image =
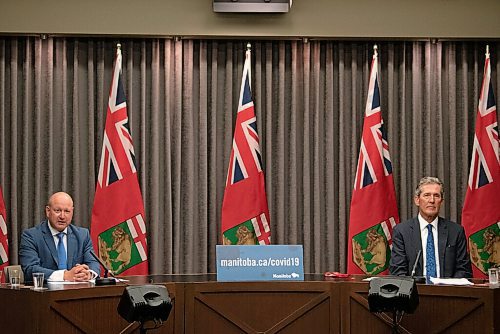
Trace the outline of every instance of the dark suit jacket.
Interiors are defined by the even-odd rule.
[[[55,242],[48,225],[48,221],[44,220],[41,224],[26,230],[22,233],[19,252],[19,259],[24,273],[27,280],[30,281],[33,272],[44,272],[46,280],[54,271],[58,270],[58,257]],[[92,257],[90,252],[93,248],[88,229],[69,224],[67,231],[67,260],[68,268],[70,269],[77,264],[86,264],[99,275],[100,269],[99,263]]]
[[[472,271],[470,259],[467,251],[465,234],[464,229],[461,225],[439,217],[437,226],[438,234],[438,252],[440,268],[440,277],[446,277],[467,278],[472,277]],[[417,216],[403,223],[396,225],[393,230],[390,266],[389,270],[392,275],[403,276],[410,276],[419,250],[422,250],[422,245],[420,227]],[[423,256],[421,256],[417,265],[415,275],[418,276],[423,276]]]

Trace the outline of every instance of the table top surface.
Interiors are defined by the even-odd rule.
[[[204,274],[160,274],[137,276],[122,276],[118,278],[125,280],[122,282],[117,282],[117,285],[137,285],[175,283],[217,283],[217,275],[214,273],[208,273]],[[317,282],[337,282],[368,283],[365,279],[370,276],[360,275],[350,275],[347,277],[327,277],[323,274],[319,273],[310,273],[304,275],[304,281],[269,281],[269,283],[277,284],[284,283],[297,283],[299,284]],[[92,282],[55,282],[47,283],[46,281],[43,291],[49,290],[50,291],[75,289],[90,288],[97,286]],[[14,286],[4,283],[0,284],[0,289],[14,289],[23,290],[28,289],[33,290],[32,282],[27,282],[18,286]],[[481,279],[469,279],[474,283],[474,287],[489,288],[487,280]],[[224,282],[227,283],[252,283],[250,282]],[[392,276],[377,276],[383,278]]]

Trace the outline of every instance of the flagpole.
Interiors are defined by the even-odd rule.
[[[486,55],[485,53],[486,58],[489,58],[490,56],[489,49],[489,45],[486,45]]]
[[[251,43],[248,42],[246,46],[247,48],[245,55],[245,64],[247,59],[248,61],[248,74],[249,84],[251,87],[251,63],[250,65],[251,57]]]
[[[378,57],[378,47],[375,43],[373,48],[374,50],[374,57]]]

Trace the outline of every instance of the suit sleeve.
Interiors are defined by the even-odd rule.
[[[19,260],[23,271],[25,276],[26,281],[32,281],[32,274],[35,272],[40,272],[44,273],[45,278],[49,278],[52,274],[54,270],[46,268],[41,265],[41,261],[39,253],[38,245],[33,234],[31,234],[35,232],[32,230],[27,230],[22,233],[19,251]]]
[[[83,229],[85,235],[83,245],[83,252],[84,264],[88,265],[91,270],[98,274],[100,273],[100,265],[91,254],[92,251],[93,253],[93,246],[89,231],[88,229]]]
[[[472,278],[473,276],[472,272],[472,268],[469,255],[467,251],[467,245],[465,233],[464,229],[461,225],[456,245],[457,249],[456,250],[456,267],[454,277],[459,278]]]
[[[400,276],[405,276],[409,275],[409,268],[406,254],[405,249],[404,239],[399,227],[397,224],[393,230],[392,243],[392,248],[390,262],[390,266],[389,270],[391,275]]]

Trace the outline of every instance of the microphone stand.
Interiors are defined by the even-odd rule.
[[[420,257],[422,252],[422,250],[419,250],[417,254],[416,259],[411,272],[411,276],[409,277],[413,278],[416,283],[426,283],[426,278],[422,276],[415,276],[416,268],[419,262]]]
[[[109,270],[102,260],[92,251],[91,250],[91,255],[95,258],[104,269],[104,278],[98,277],[95,280],[95,285],[97,286],[112,285],[116,285],[116,278],[114,274],[113,274],[111,270]],[[114,277],[112,278],[108,278],[108,272],[112,276]]]

